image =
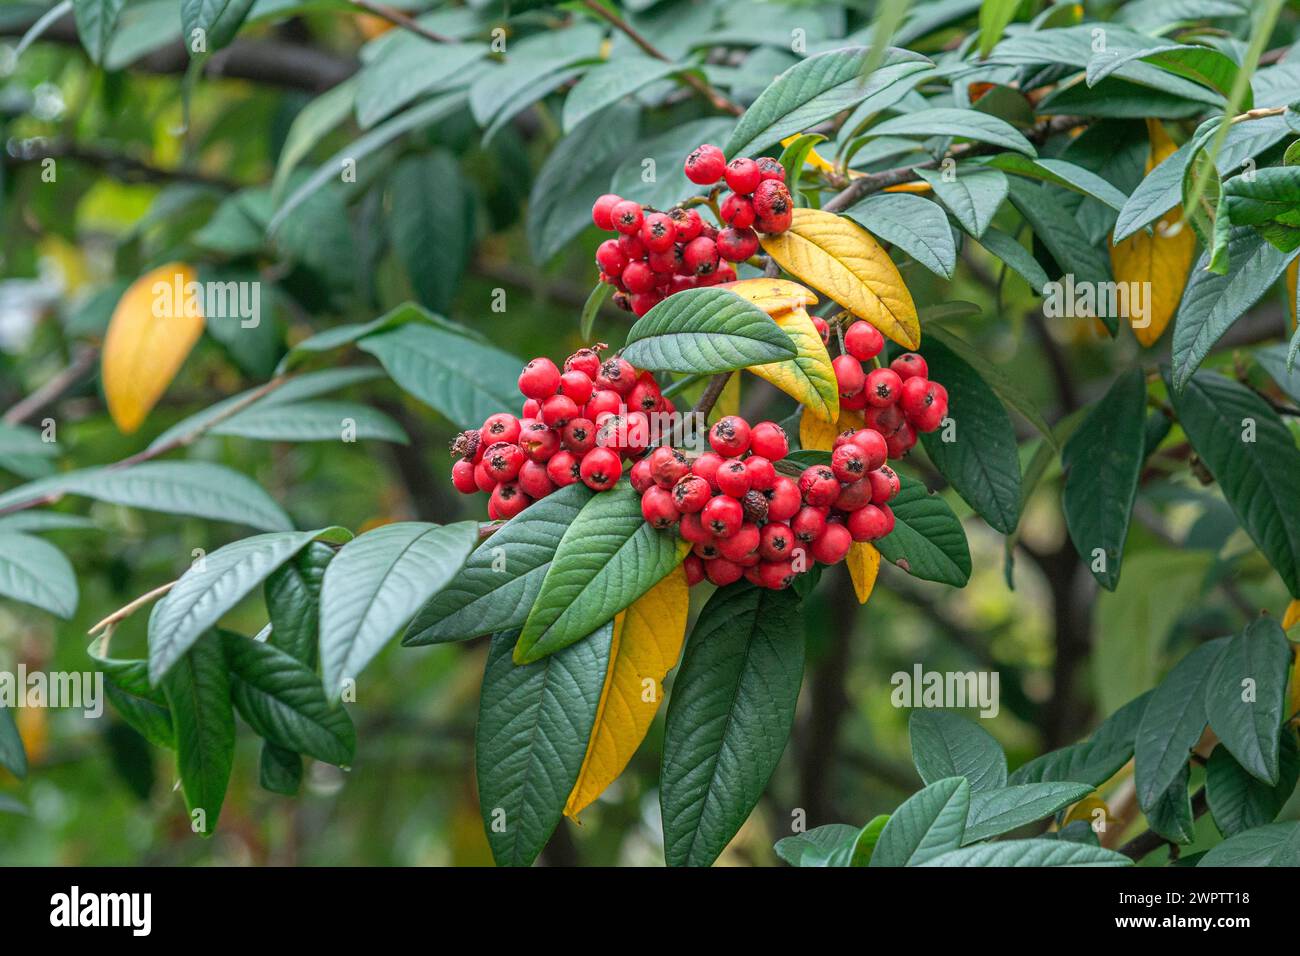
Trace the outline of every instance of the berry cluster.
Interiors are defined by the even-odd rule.
[[[452,483],[462,494],[489,493],[488,515],[493,519],[511,519],[534,501],[578,480],[597,492],[612,488],[622,475],[624,460],[643,456],[651,438],[649,415],[675,411],[650,372],[638,371],[620,356],[601,362],[599,345],[575,352],[566,359],[562,372],[549,358],[539,357],[526,364],[517,383],[525,398],[519,418],[504,411],[490,416],[480,429],[462,432],[452,443],[453,454],[459,456],[452,469]]]
[[[916,353],[904,353],[893,360],[888,367],[865,368],[863,363],[875,360],[885,345],[880,332],[866,321],[851,324],[843,336],[844,352],[832,361],[840,395],[842,409],[865,410],[866,425],[885,437],[889,458],[900,458],[915,445],[918,433],[935,431],[940,425],[948,412],[948,397],[945,387],[928,379],[928,367],[924,358]]]
[[[897,474],[887,466],[886,438],[870,427],[846,432],[837,438],[830,465],[809,466],[796,478],[778,473],[775,464],[788,454],[788,439],[780,426],[770,420],[751,426],[739,416],[726,416],[714,425],[707,436],[712,449],[691,460],[679,450],[661,446],[633,465],[629,479],[642,496],[642,516],[657,529],[673,529],[694,547],[683,563],[690,585],[705,579],[720,587],[744,578],[761,587],[783,589],[815,561],[831,565],[844,559],[854,541],[872,541],[892,532],[895,520],[887,503],[901,487]]]
[[[790,228],[794,203],[784,183],[784,169],[777,160],[739,158],[728,164],[720,148],[705,144],[692,151],[685,161],[686,176],[699,185],[712,185],[724,178],[730,190],[718,211],[723,227],[706,222],[694,208],[678,206],[665,213],[611,193],[600,196],[592,207],[592,221],[602,230],[619,233],[618,238],[602,242],[595,253],[601,280],[615,287],[614,303],[640,317],[664,298],[685,289],[734,281],[738,277],[732,264],[747,260],[759,250],[758,232],[777,233]]]

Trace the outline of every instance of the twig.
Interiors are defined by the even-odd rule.
[[[425,27],[400,10],[371,0],[351,0],[352,5],[364,10],[370,14],[417,35],[436,43],[451,44],[459,43],[457,39],[437,33]]]
[[[136,598],[124,606],[115,611],[97,623],[88,631],[88,635],[93,636],[106,628],[114,627],[121,621],[128,617],[143,606],[150,603],[166,594],[173,588],[177,581],[173,580],[150,591]]]
[[[100,351],[93,347],[87,347],[78,352],[67,366],[25,398],[13,405],[3,416],[4,423],[13,425],[21,423],[34,415],[51,403],[59,399],[93,368]]]
[[[242,184],[227,178],[184,169],[170,169],[159,167],[139,158],[100,147],[67,141],[51,141],[33,140],[20,145],[18,154],[4,156],[5,165],[12,166],[41,162],[47,159],[65,159],[100,168],[125,183],[155,183],[178,182],[204,185],[228,191],[242,189]]]
[[[701,415],[707,418],[721,395],[733,373],[728,371],[714,376],[691,411],[696,415]]]

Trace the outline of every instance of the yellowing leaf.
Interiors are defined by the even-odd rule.
[[[845,560],[859,603],[866,604],[874,588],[880,564],[880,552],[869,542],[854,542],[850,548]]]
[[[819,300],[813,292],[802,285],[785,279],[761,277],[720,284],[716,287],[728,290],[746,299],[773,316],[791,309],[817,304]]]
[[[829,354],[809,314],[802,307],[773,315],[773,320],[786,332],[795,345],[798,353],[796,358],[748,368],[750,372],[764,379],[794,398],[816,415],[828,423],[836,421],[839,415],[839,396],[837,383]]]
[[[1300,600],[1292,600],[1284,614],[1282,625],[1283,630],[1288,630],[1300,622]]]
[[[110,414],[123,433],[132,433],[140,426],[173,379],[203,331],[204,321],[197,298],[191,295],[196,278],[194,268],[182,263],[170,263],[141,276],[125,292],[115,308],[107,330],[102,353],[102,382]]]
[[[901,183],[884,188],[882,192],[899,193],[922,194],[927,194],[932,191],[932,187],[929,182],[919,181]]]
[[[862,413],[849,410],[842,410],[836,423],[829,423],[806,409],[801,416],[799,429],[800,445],[803,449],[828,451],[832,449],[834,440],[841,432],[849,429],[856,430],[862,428],[865,423]]]
[[[1289,696],[1287,713],[1293,715],[1300,711],[1300,655],[1293,646],[1294,659],[1291,672]],[[1289,605],[1283,617],[1282,626],[1284,630],[1288,630],[1300,623],[1300,600],[1292,600]]]
[[[685,635],[689,598],[684,569],[680,566],[616,618],[608,672],[585,759],[563,812],[574,818],[603,792],[623,771],[647,732],[663,695],[662,679],[677,663]]]
[[[1107,828],[1113,821],[1108,805],[1099,797],[1095,795],[1090,795],[1072,806],[1064,818],[1062,826],[1078,821],[1082,821],[1091,827],[1095,826],[1097,810],[1101,811]]]
[[[1297,296],[1300,296],[1300,258],[1292,261],[1286,270],[1284,288],[1290,320],[1291,329],[1295,330],[1297,323]]]
[[[821,210],[803,208],[794,210],[792,225],[785,233],[766,236],[761,239],[764,250],[786,270],[823,293],[854,314],[872,323],[885,335],[909,349],[920,347],[920,329],[916,306],[897,268],[879,243],[865,230],[850,220]]]
[[[814,147],[808,151],[805,161],[805,166],[810,166],[817,170],[829,173],[835,173],[835,166],[819,155]],[[797,133],[788,137],[781,141],[781,145],[783,149],[789,146],[802,135]]]
[[[1149,283],[1148,315],[1144,317],[1142,326],[1134,325],[1133,332],[1143,346],[1150,347],[1160,338],[1177,309],[1195,257],[1195,232],[1181,223],[1181,208],[1176,206],[1167,212],[1153,225],[1151,234],[1140,230],[1118,244],[1110,246],[1110,257],[1115,280],[1121,283]],[[1150,148],[1146,166],[1147,173],[1177,149],[1158,120],[1148,120]]]

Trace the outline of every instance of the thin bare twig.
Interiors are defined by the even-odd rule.
[[[451,44],[459,43],[457,39],[437,33],[425,27],[400,10],[371,0],[351,0],[352,5],[407,31],[436,43]]]
[[[3,421],[7,424],[19,424],[32,417],[48,405],[60,398],[75,385],[94,367],[99,355],[99,349],[92,347],[87,347],[78,352],[67,366],[26,397],[15,404],[4,414]]]

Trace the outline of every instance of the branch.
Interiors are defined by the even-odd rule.
[[[421,37],[436,43],[451,44],[459,43],[457,39],[439,34],[428,29],[400,10],[369,0],[351,0],[352,5],[364,10],[370,14]]]
[[[46,159],[66,159],[103,169],[121,181],[127,183],[183,182],[209,186],[226,191],[233,191],[243,188],[242,184],[226,178],[186,169],[169,169],[156,166],[142,159],[95,145],[80,144],[69,140],[52,141],[32,140],[21,144],[17,155],[6,154],[3,161],[6,165],[16,167],[30,163],[39,163]]]
[[[19,424],[32,417],[45,407],[61,397],[74,386],[94,367],[99,355],[99,349],[92,347],[88,347],[81,350],[66,367],[29,395],[11,407],[3,416],[3,422],[10,425]]]
[[[1163,845],[1167,845],[1177,852],[1178,845],[1153,831],[1149,829],[1131,840],[1118,850],[1136,862]],[[1206,791],[1203,786],[1192,798],[1192,805],[1193,819],[1199,818],[1208,808]]]

